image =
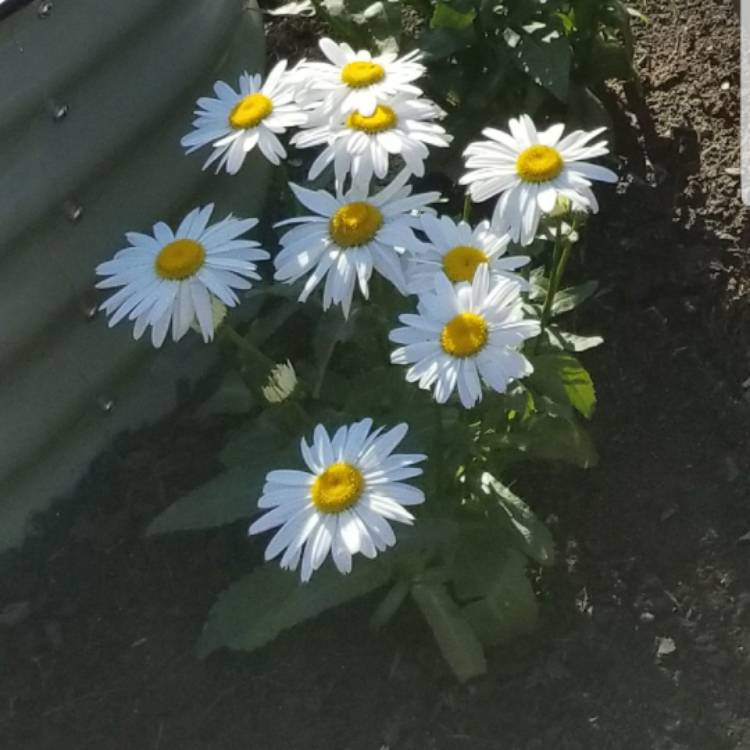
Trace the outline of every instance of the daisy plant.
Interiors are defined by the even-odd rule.
[[[425,70],[419,53],[374,55],[324,38],[319,45],[326,60],[302,62],[290,73],[282,61],[266,77],[242,75],[238,90],[217,82],[215,99],[199,99],[194,131],[182,140],[186,149],[212,148],[207,164],[235,173],[255,146],[274,164],[287,153],[278,138],[293,126],[302,128],[290,140],[300,147],[323,146],[322,152],[299,173],[328,181],[317,185],[283,179],[285,216],[273,226],[279,244],[272,256],[245,236],[257,221],[232,217],[210,224],[213,205],[191,211],[174,231],[160,221],[149,234],[127,233],[128,246],[97,268],[101,288],[118,290],[102,304],[113,325],[127,317],[137,339],[150,326],[152,343],[161,347],[170,329],[176,342],[193,326],[207,342],[221,331],[229,369],[212,408],[243,415],[219,456],[225,470],[155,518],[150,533],[213,527],[243,520],[266,560],[218,597],[199,644],[203,655],[222,646],[250,650],[323,610],[369,592],[384,591],[372,624],[382,628],[409,598],[424,615],[446,660],[461,680],[486,670],[484,648],[534,626],[538,607],[527,569],[545,586],[540,570],[554,562],[555,548],[549,530],[515,491],[526,480],[525,461],[558,459],[587,468],[597,457],[581,421],[592,417],[596,392],[577,354],[602,341],[564,330],[559,319],[596,290],[594,284],[562,285],[577,242],[585,241],[585,219],[598,208],[592,183],[615,181],[615,173],[592,161],[608,153],[601,130],[566,132],[562,123],[539,128],[525,113],[510,120],[507,131],[492,126],[465,149],[463,216],[454,211],[463,196],[414,186],[417,175],[429,182],[436,169],[427,147],[449,148],[453,137],[435,122],[443,113],[422,95],[420,78]]]

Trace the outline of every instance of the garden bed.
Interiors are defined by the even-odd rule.
[[[743,256],[734,251],[748,238],[748,222],[739,205],[738,177],[725,169],[737,166],[738,23],[731,3],[666,0],[647,4],[651,25],[640,28],[639,56],[647,109],[612,92],[621,109],[617,131],[624,181],[591,223],[586,272],[601,280],[604,290],[580,320],[582,330],[604,334],[606,345],[583,356],[598,388],[598,411],[592,427],[602,460],[594,470],[538,468],[522,489],[542,516],[551,516],[562,559],[543,606],[542,628],[525,641],[492,652],[490,676],[458,687],[435,650],[425,626],[407,607],[379,637],[368,629],[366,603],[330,613],[252,655],[221,652],[202,662],[192,654],[195,640],[215,595],[262,556],[262,542],[247,540],[244,522],[215,532],[145,539],[142,532],[155,514],[216,471],[214,456],[228,425],[194,420],[187,402],[177,418],[118,440],[94,465],[72,500],[39,521],[39,531],[22,550],[0,560],[0,735],[3,749],[96,748],[319,750],[589,749],[715,749],[750,748],[750,721],[746,699],[750,686],[750,541],[748,426],[750,410],[740,388],[745,363],[730,324],[742,318],[736,303],[724,305],[729,279],[741,289]],[[639,122],[638,139],[627,126]]]

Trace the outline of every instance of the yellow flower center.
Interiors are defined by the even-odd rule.
[[[329,225],[329,232],[332,239],[339,247],[344,248],[359,246],[367,243],[374,237],[383,222],[382,214],[378,208],[366,202],[353,202],[341,206],[331,218]]]
[[[231,127],[235,129],[248,129],[256,126],[273,111],[273,104],[270,98],[260,93],[254,93],[246,96],[237,103],[231,111],[228,119]]]
[[[442,330],[440,340],[443,351],[452,356],[462,358],[472,356],[479,352],[486,344],[488,336],[488,329],[486,321],[479,315],[469,312],[459,314],[446,324]]]
[[[379,133],[392,128],[397,124],[397,117],[394,111],[390,107],[383,105],[378,105],[372,115],[368,116],[364,116],[357,111],[353,112],[347,117],[346,124],[348,128],[365,132],[369,134]]]
[[[355,61],[344,66],[341,72],[341,81],[350,87],[355,88],[362,88],[381,81],[385,76],[385,69],[380,65],[370,61]]]
[[[562,170],[564,165],[563,159],[557,150],[551,147],[543,145],[534,145],[521,152],[517,158],[516,165],[516,171],[519,177],[526,182],[539,183],[551,180],[558,176]]]
[[[364,488],[364,479],[359,469],[347,462],[339,462],[331,465],[316,478],[312,486],[311,493],[312,501],[319,511],[325,513],[339,513],[355,504],[361,495]]]
[[[455,283],[473,280],[477,267],[482,263],[487,263],[488,259],[484,252],[475,247],[459,245],[448,251],[443,257],[443,268],[445,273],[450,280]]]
[[[161,278],[171,280],[182,280],[195,274],[203,265],[205,257],[205,250],[199,242],[189,239],[177,239],[162,248],[155,260],[155,271]]]

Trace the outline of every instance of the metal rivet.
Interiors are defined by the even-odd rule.
[[[51,14],[53,9],[53,4],[52,0],[43,0],[39,4],[37,10],[37,14],[40,19],[44,19],[48,18]]]
[[[70,198],[65,201],[63,206],[66,217],[72,222],[76,223],[81,220],[85,209],[74,199]]]
[[[98,311],[98,307],[96,299],[96,294],[92,291],[84,293],[79,301],[79,308],[82,314],[87,320],[91,320],[95,318]]]
[[[113,399],[107,397],[101,396],[97,400],[97,404],[101,411],[107,414],[111,413],[113,411],[115,404]]]
[[[62,120],[67,116],[69,109],[68,104],[52,99],[48,103],[49,110],[50,110],[54,121],[58,122]]]

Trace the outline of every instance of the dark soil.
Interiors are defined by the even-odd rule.
[[[194,421],[187,411],[153,428],[123,437],[94,464],[72,499],[44,518],[24,549],[0,559],[0,748],[4,750],[100,749],[105,750],[462,750],[725,750],[750,748],[750,563],[749,443],[750,409],[740,387],[747,361],[733,327],[741,317],[736,300],[725,305],[728,282],[740,294],[744,257],[738,250],[748,236],[747,213],[740,208],[738,178],[725,170],[738,166],[738,23],[732,3],[713,0],[651,0],[638,48],[646,103],[611,92],[619,113],[623,182],[591,226],[585,273],[602,280],[606,292],[595,301],[591,319],[608,343],[585,356],[598,387],[599,409],[593,425],[602,463],[589,471],[536,466],[524,494],[559,520],[554,526],[563,559],[538,633],[506,650],[494,651],[490,676],[461,687],[452,680],[419,619],[408,609],[378,638],[367,629],[368,602],[339,610],[287,635],[257,654],[220,653],[201,663],[191,650],[215,594],[261,557],[262,542],[248,542],[242,524],[215,532],[146,540],[142,530],[155,513],[216,470],[213,457],[227,426]]]

